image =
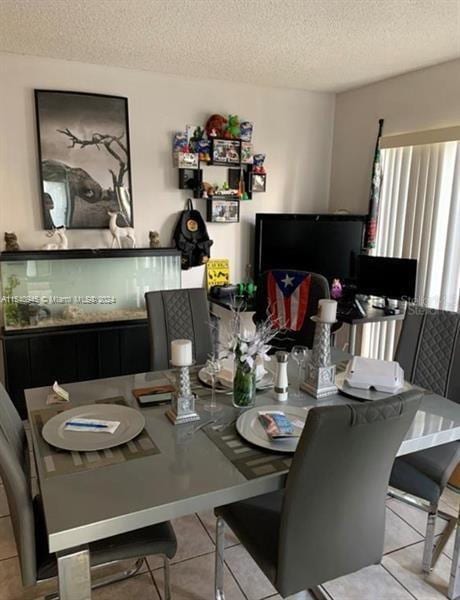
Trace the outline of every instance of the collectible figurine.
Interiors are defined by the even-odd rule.
[[[132,243],[132,247],[134,248],[136,244],[134,229],[131,227],[119,227],[117,224],[117,218],[120,213],[119,211],[112,211],[108,210],[109,220],[109,228],[112,235],[112,244],[111,248],[113,248],[116,243],[121,250],[122,246],[121,239],[124,238],[130,239]]]
[[[161,247],[160,238],[160,234],[156,231],[149,231],[150,248],[157,248]]]
[[[240,139],[243,141],[247,142],[251,142],[252,138],[253,126],[254,125],[250,122],[245,121],[240,124]]]
[[[204,162],[208,162],[211,160],[210,153],[210,144],[209,140],[204,139],[200,139],[196,144],[195,146],[195,150],[199,155],[199,160]]]
[[[190,152],[198,152],[197,146],[200,140],[202,140],[204,135],[204,130],[201,126],[191,125],[187,125],[186,129],[187,131],[187,138]]]
[[[343,289],[340,279],[336,278],[332,280],[331,293],[331,298],[335,300],[337,300],[341,298],[342,297]]]
[[[227,119],[221,115],[215,114],[208,119],[205,128],[208,137],[223,137],[225,126],[227,122]]]
[[[203,196],[201,197],[206,198],[212,196],[215,194],[216,187],[212,185],[207,182],[203,182],[202,185],[203,192]]]
[[[4,236],[5,244],[5,251],[19,251],[20,247],[17,239],[17,235],[13,232],[9,233],[5,232]]]
[[[227,139],[238,139],[240,135],[240,128],[239,119],[237,115],[229,115],[226,129],[223,136]]]
[[[242,142],[241,145],[241,162],[245,164],[251,164],[253,161],[253,151],[252,144],[248,142]]]
[[[188,141],[187,134],[183,132],[178,132],[174,135],[173,144],[173,153],[178,152],[182,152],[186,153],[189,152],[189,146]]]
[[[255,154],[253,157],[253,172],[259,174],[266,174],[265,168],[264,167],[264,163],[266,156],[265,154]]]
[[[47,232],[47,237],[54,238],[57,234],[58,242],[50,242],[46,244],[41,248],[44,250],[68,250],[68,240],[66,234],[66,230],[64,226],[55,229]]]

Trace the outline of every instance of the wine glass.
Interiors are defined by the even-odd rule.
[[[217,376],[221,370],[222,366],[221,362],[217,356],[213,354],[209,356],[205,366],[205,369],[211,379],[211,389],[212,387],[211,401],[204,404],[204,409],[212,413],[222,409],[217,406],[216,399],[215,385]]]
[[[302,370],[305,366],[307,360],[308,352],[308,348],[304,346],[300,345],[294,345],[291,350],[291,355],[295,362],[297,363],[298,367],[297,388],[296,395],[300,397],[300,389],[302,373]]]

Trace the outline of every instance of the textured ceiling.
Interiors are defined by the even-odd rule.
[[[455,58],[460,56],[460,0],[0,0],[0,51],[149,70],[166,73],[312,90],[339,91]]]

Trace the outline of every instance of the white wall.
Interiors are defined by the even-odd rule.
[[[225,82],[168,76],[153,73],[34,57],[0,54],[0,236],[5,231],[16,231],[23,249],[40,247],[46,240],[41,220],[37,150],[33,96],[33,88],[81,91],[127,96],[129,100],[130,133],[135,227],[139,246],[148,246],[148,230],[160,230],[162,244],[167,246],[179,211],[183,208],[186,192],[177,189],[178,170],[172,168],[171,151],[172,134],[188,124],[204,122],[210,113],[237,114],[255,124],[253,139],[256,151],[267,153],[267,193],[255,195],[254,201],[241,204],[241,224],[209,225],[209,232],[215,243],[211,253],[217,258],[229,257],[234,282],[242,279],[252,246],[251,226],[255,212],[327,211],[328,205],[335,95],[278,89]],[[96,247],[106,245],[109,239],[108,231],[69,231],[70,247]],[[184,273],[183,285],[202,285],[203,270],[198,268]],[[213,171],[214,180],[224,181],[227,170],[215,167]],[[197,200],[196,205],[205,213],[205,201]]]
[[[385,118],[384,134],[388,135],[436,128],[460,124],[460,59],[393,78],[337,95],[334,131],[330,210],[345,208],[358,213],[366,213],[368,208],[371,168],[379,118]]]

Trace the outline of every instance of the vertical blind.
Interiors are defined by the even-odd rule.
[[[382,149],[383,182],[381,195],[376,246],[371,254],[400,258],[414,258],[418,260],[416,302],[432,308],[459,311],[460,265],[460,141],[450,141],[439,143]],[[398,328],[394,322],[369,324],[364,327],[361,353],[366,356],[388,360],[393,359]]]

